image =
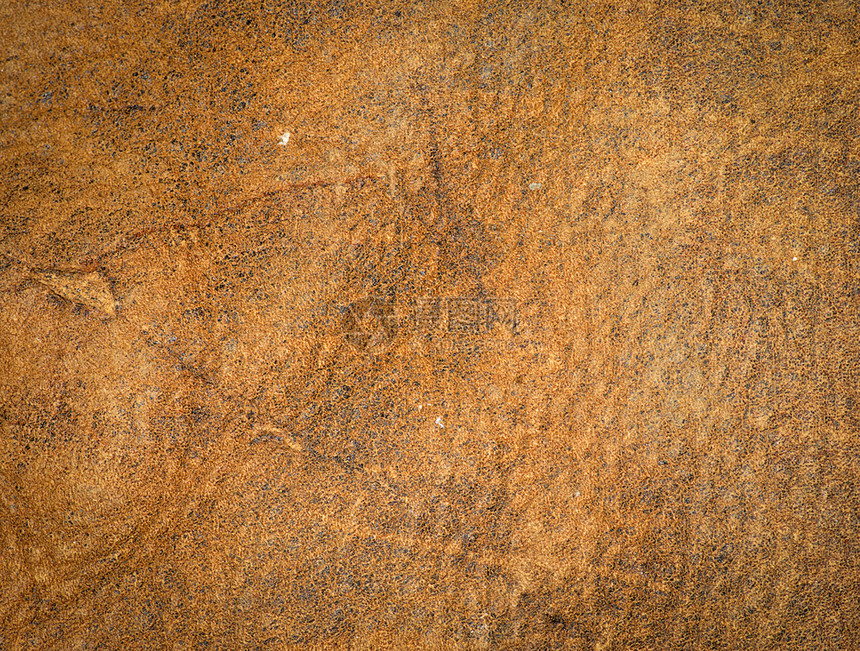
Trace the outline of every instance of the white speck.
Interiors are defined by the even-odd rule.
[[[579,490],[578,489],[575,493],[574,497],[579,497],[581,494]]]
[[[795,256],[793,257],[793,261],[797,261],[798,258]]]
[[[285,131],[283,135],[281,135],[279,139],[278,144],[285,146],[288,144],[289,140],[291,134],[287,131]]]
[[[437,416],[436,421],[435,419],[435,424],[439,426],[440,428],[444,428],[444,426],[442,422],[441,416]]]
[[[419,404],[418,407],[418,409],[419,411],[423,409],[423,404]]]
[[[538,182],[533,182],[528,185],[529,190],[538,190],[542,188],[542,184]]]

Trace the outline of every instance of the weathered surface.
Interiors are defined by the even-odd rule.
[[[0,648],[848,649],[860,645],[860,494],[860,194],[860,86],[857,6],[851,2],[785,3],[612,4],[284,3],[14,3],[1,11],[5,53],[0,74],[0,454]]]

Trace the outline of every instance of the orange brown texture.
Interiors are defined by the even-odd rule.
[[[860,15],[854,2],[562,2],[70,2],[11,2],[0,9],[0,179],[0,649],[860,649],[860,117]]]

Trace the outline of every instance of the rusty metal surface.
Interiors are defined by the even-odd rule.
[[[14,3],[1,11],[4,54],[0,77],[0,643],[3,649],[309,648],[400,649],[848,649],[858,645],[860,286],[858,11],[853,3],[681,3],[667,9],[646,3],[284,3],[266,2]]]

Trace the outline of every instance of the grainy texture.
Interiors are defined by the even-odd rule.
[[[233,649],[860,649],[860,193],[860,16],[855,2],[545,3],[82,2],[10,2],[0,9],[0,179],[0,649]]]

